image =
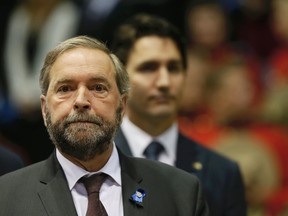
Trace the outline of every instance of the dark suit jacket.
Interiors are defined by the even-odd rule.
[[[0,147],[0,176],[7,173],[18,169],[24,167],[24,163],[20,157],[15,153],[1,146]]]
[[[211,216],[246,216],[246,205],[244,192],[244,188],[240,172],[239,167],[236,163],[208,149],[188,138],[184,136],[180,132],[178,140],[176,160],[176,167],[196,175],[200,180],[203,186],[205,197],[209,207]],[[121,129],[116,133],[115,143],[122,151],[124,153],[128,155],[132,155],[129,145]]]
[[[141,216],[209,216],[208,207],[201,194],[201,188],[199,182],[195,177],[180,170],[159,162],[127,157],[119,152],[121,168],[122,191],[124,210],[124,216],[130,216],[134,215]],[[69,188],[63,171],[54,153],[49,159],[5,175],[0,178],[0,189],[1,193],[0,200],[0,215],[19,216],[75,216],[77,215]],[[131,195],[135,193],[138,188],[143,189],[147,194],[144,198],[142,206],[138,206],[130,200]]]

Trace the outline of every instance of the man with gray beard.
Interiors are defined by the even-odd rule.
[[[119,109],[116,113],[116,117],[115,122],[107,121],[100,117],[96,116],[89,116],[89,114],[81,113],[69,116],[62,121],[58,121],[53,125],[51,121],[51,117],[49,113],[46,114],[47,129],[53,142],[61,151],[80,159],[84,161],[88,161],[94,157],[95,153],[101,154],[103,152],[108,148],[115,131],[119,126],[121,119],[121,110]],[[84,124],[80,127],[73,127],[73,123],[78,123],[80,122],[88,122],[93,123],[92,127],[85,126]],[[77,134],[79,134],[86,131],[87,135],[77,138]],[[101,145],[94,145],[97,143],[101,143]]]
[[[114,135],[120,124],[125,111],[129,88],[128,75],[122,64],[115,55],[110,52],[104,44],[95,39],[84,36],[79,36],[62,42],[47,54],[40,76],[41,98],[41,106],[44,123],[52,141],[56,148],[52,155],[46,160],[0,177],[0,215],[19,216],[53,216],[74,216],[78,215],[117,216],[143,215],[156,216],[209,216],[207,205],[202,195],[202,188],[197,178],[185,172],[159,162],[124,156],[113,141]]]

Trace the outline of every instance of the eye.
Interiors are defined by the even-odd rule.
[[[106,91],[107,89],[104,85],[100,84],[96,84],[93,88],[95,91],[100,92]]]
[[[93,94],[94,96],[98,98],[102,98],[107,96],[109,92],[109,85],[107,85],[102,83],[98,83],[96,84],[91,86],[90,90]]]
[[[181,64],[179,63],[173,62],[169,64],[168,67],[168,71],[171,73],[179,73],[183,71],[183,68]]]
[[[143,73],[147,73],[156,71],[159,66],[160,65],[155,62],[147,62],[141,65],[140,66],[138,69],[138,71],[142,72]]]
[[[58,92],[65,92],[63,93],[70,91],[71,89],[71,87],[66,85],[65,86],[61,86],[57,91]]]

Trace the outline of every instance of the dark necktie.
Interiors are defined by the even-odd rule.
[[[86,216],[108,216],[106,211],[104,207],[99,198],[99,191],[103,182],[104,182],[107,177],[107,175],[103,173],[99,174],[96,174],[89,177],[82,177],[80,181],[84,184],[88,194],[88,206]]]
[[[158,158],[160,154],[160,153],[164,151],[164,147],[157,141],[153,140],[148,146],[145,150],[144,152],[144,156],[145,155],[147,159],[156,160],[158,160]]]

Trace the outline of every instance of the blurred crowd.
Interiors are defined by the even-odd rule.
[[[75,35],[89,35],[104,41],[109,46],[116,27],[134,14],[144,12],[159,15],[174,23],[181,31],[186,41],[188,54],[188,70],[178,120],[179,127],[184,134],[210,148],[238,162],[242,172],[246,189],[246,197],[249,209],[248,216],[275,216],[288,215],[288,21],[288,0],[189,0],[48,0],[2,0],[0,4],[0,125],[0,144],[20,155],[27,165],[47,158],[53,148],[43,124],[40,108],[40,92],[38,81],[41,66],[45,53],[61,41]]]

